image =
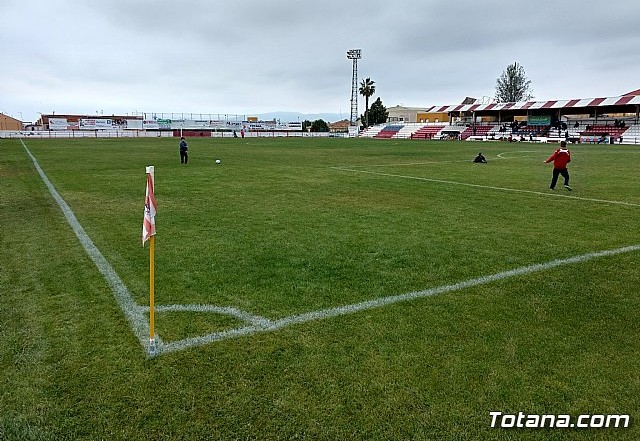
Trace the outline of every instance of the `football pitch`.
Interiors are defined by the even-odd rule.
[[[637,264],[640,253],[640,148],[633,146],[574,145],[570,167],[572,191],[548,189],[552,165],[542,163],[557,147],[551,144],[394,141],[355,139],[189,139],[190,164],[180,164],[177,139],[129,139],[0,140],[0,346],[3,387],[0,402],[0,439],[589,439],[637,439],[640,389],[640,271]],[[492,410],[506,414],[631,415],[629,428],[490,428]],[[155,323],[159,342],[155,358],[148,355],[149,250],[140,243],[147,165],[155,165],[155,194],[158,206],[155,263]],[[488,164],[471,163],[479,150],[488,158]]]

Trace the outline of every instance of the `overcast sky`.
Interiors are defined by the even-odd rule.
[[[640,87],[640,0],[589,1],[581,0],[546,1],[424,0],[347,2],[334,0],[312,2],[288,0],[257,1],[253,0],[113,0],[91,1],[67,0],[0,0],[0,34],[2,65],[0,72],[0,112],[32,122],[42,113],[128,114],[134,111],[254,114],[275,111],[296,111],[306,113],[339,113],[349,119],[352,65],[345,51],[361,47],[363,56],[358,65],[359,80],[369,77],[376,82],[376,94],[388,108],[399,104],[419,107],[458,104],[466,97],[494,97],[497,77],[514,61],[523,66],[537,100],[617,96]],[[358,112],[362,114],[365,102],[361,99]]]

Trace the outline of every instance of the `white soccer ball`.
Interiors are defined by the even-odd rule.
[[[216,159],[215,162],[216,164],[220,164],[222,162],[218,159]]]

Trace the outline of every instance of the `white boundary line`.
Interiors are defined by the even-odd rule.
[[[640,245],[634,245],[615,249],[590,253],[544,263],[530,265],[452,284],[399,295],[384,297],[359,303],[294,315],[260,325],[254,325],[237,328],[186,339],[179,341],[165,343],[162,349],[163,352],[172,352],[232,338],[279,330],[293,325],[307,323],[345,315],[390,305],[401,302],[448,293],[490,283],[512,277],[526,275],[566,265],[579,263],[598,258],[633,252],[640,251]]]
[[[126,286],[112,267],[92,241],[78,221],[71,209],[59,194],[21,138],[22,145],[33,162],[34,166],[56,202],[60,207],[69,224],[87,253],[103,276],[109,285],[119,306],[130,323],[134,334],[145,349],[149,352],[149,325],[145,313],[145,308],[137,304]],[[160,347],[163,341],[156,336],[156,342]]]
[[[463,182],[412,176],[364,170],[359,170],[343,167],[329,167],[332,169],[340,171],[398,178],[407,179],[446,184],[488,189],[495,190],[539,195],[553,197],[559,197],[577,200],[601,203],[627,206],[640,207],[640,203],[636,203],[621,201],[615,201],[591,198],[587,198],[558,193],[553,191],[545,192],[510,188],[467,183]]]
[[[434,161],[427,161],[404,163],[369,164],[365,165],[353,165],[345,166],[347,165],[330,167],[335,169],[344,167],[346,168],[385,167],[400,167],[405,166],[428,165],[438,164],[459,163],[474,163],[472,159],[466,159],[462,160],[456,160]],[[497,159],[503,160],[533,157],[534,156],[516,156],[506,157],[501,155],[504,155],[514,153],[540,153],[536,151],[510,151],[497,154],[495,158],[491,157],[492,160]]]
[[[523,158],[534,157],[529,155],[523,156],[503,156],[505,155],[509,155],[515,153],[541,153],[537,151],[508,151],[495,155],[498,157],[496,158],[505,159],[514,159]]]
[[[273,320],[247,313],[236,308],[211,305],[169,305],[156,307],[157,312],[204,312],[230,315],[248,323],[246,326],[172,342],[163,342],[158,336],[156,342],[156,355],[178,351],[192,347],[232,338],[279,330],[291,326],[350,314],[412,300],[456,291],[505,279],[608,256],[640,251],[640,244],[615,249],[590,253],[544,263],[530,265],[452,284],[398,295],[383,297],[358,303],[314,311]],[[77,220],[71,209],[61,197],[23,141],[20,141],[48,189],[62,210],[67,220],[86,251],[106,280],[111,288],[118,304],[122,309],[142,347],[149,353],[149,328],[146,315],[150,307],[141,306],[136,303],[125,285],[91,240]]]
[[[444,164],[451,163],[473,163],[473,159],[465,160],[460,160],[438,161],[426,161],[407,163],[379,164],[357,165],[351,165],[348,167],[388,167],[392,166],[394,167],[422,165]],[[506,158],[499,158],[502,159],[508,159]],[[330,168],[336,168],[335,166]]]

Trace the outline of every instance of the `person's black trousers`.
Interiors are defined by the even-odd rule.
[[[562,175],[564,179],[564,185],[567,186],[569,185],[569,174],[567,168],[562,169],[558,169],[554,168],[553,171],[553,175],[552,180],[550,185],[550,189],[554,189],[557,183],[559,175]]]

